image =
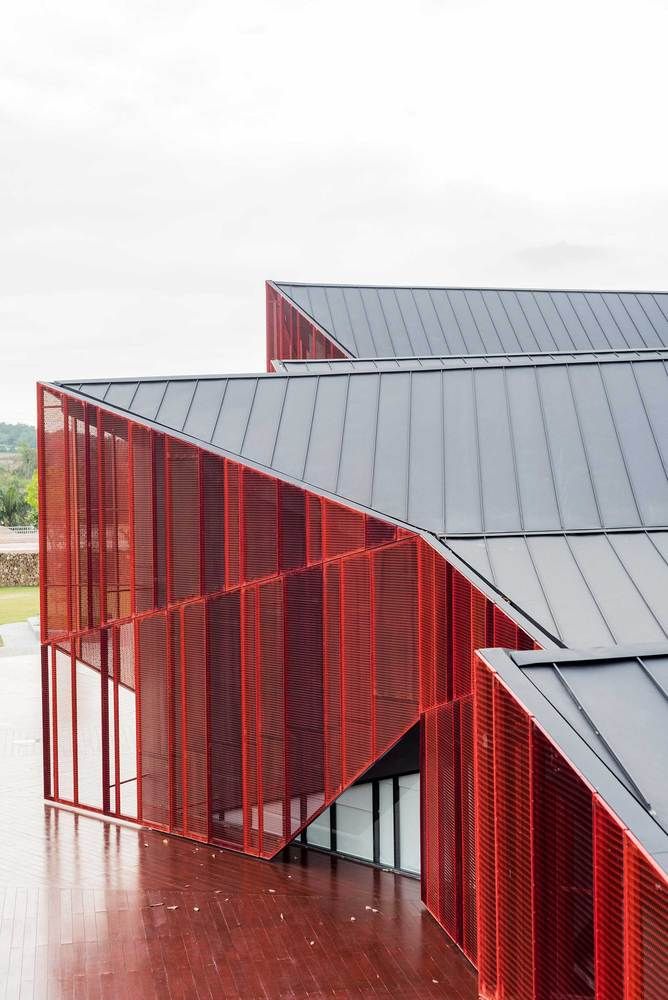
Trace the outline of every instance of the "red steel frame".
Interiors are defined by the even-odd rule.
[[[586,780],[576,770],[481,656],[476,654],[474,699],[476,719],[475,752],[479,921],[478,926],[480,994],[486,1000],[506,1000],[511,997],[592,1000],[663,1000],[668,994],[668,879]]]
[[[331,339],[292,304],[274,287],[274,286],[266,282],[267,372],[274,371],[272,361],[276,359],[334,359],[347,357],[346,353],[334,343]]]

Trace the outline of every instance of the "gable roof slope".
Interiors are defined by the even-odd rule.
[[[294,304],[353,357],[377,357],[490,353],[659,348],[668,348],[668,294],[651,292],[583,291],[474,288],[362,286],[273,282],[269,283]]]

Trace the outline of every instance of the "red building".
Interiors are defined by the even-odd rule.
[[[268,285],[267,299],[268,375],[52,384],[38,387],[45,792],[48,798],[269,859],[294,840],[421,874],[424,904],[480,971],[480,995],[491,998],[662,998],[667,996],[665,823],[659,774],[665,762],[663,654],[668,655],[668,482],[667,307],[661,295],[351,288]],[[560,699],[565,663],[596,682],[596,712]],[[620,664],[632,662],[651,680],[629,728],[630,692],[618,683]],[[637,753],[638,725],[651,744]],[[489,653],[489,647],[541,653]]]

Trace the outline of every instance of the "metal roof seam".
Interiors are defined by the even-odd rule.
[[[248,407],[248,411],[244,428],[239,447],[239,453],[242,454],[244,445],[246,438],[257,393],[259,382],[256,380],[254,385],[251,399]]]
[[[325,287],[324,292],[325,298],[330,315],[332,319],[332,329],[336,330],[336,325],[334,321],[334,314],[332,310],[332,305],[327,287]],[[359,352],[359,350],[355,333],[352,325],[350,322],[350,333],[352,341],[352,348],[356,357]],[[343,299],[343,292],[342,297]],[[344,303],[345,305],[345,298]]]
[[[656,623],[661,632],[668,638],[668,634],[662,623],[656,614],[653,609],[645,599],[634,577],[629,570],[615,545],[610,543],[607,532],[603,532],[604,537],[608,540],[611,549],[615,557],[624,571],[632,587],[646,606],[649,613]]]
[[[316,376],[315,389],[313,396],[313,401],[311,411],[311,418],[308,427],[308,432],[304,454],[304,459],[302,469],[302,479],[306,480],[306,469],[308,462],[314,419],[320,387],[320,376]],[[344,417],[344,426],[345,424],[345,415]],[[342,434],[343,437],[343,429]]]
[[[363,297],[360,293],[360,298],[361,306],[369,332],[370,338],[375,350],[376,348],[376,343],[371,324],[369,318],[367,308]]]
[[[393,349],[396,350],[394,345],[395,343],[390,327],[381,297],[378,294],[378,290],[373,290],[375,291],[379,309],[381,315],[387,331],[389,341]]]
[[[455,322],[461,339],[465,349],[468,349],[468,344],[463,331],[458,317],[454,309],[448,288],[444,290],[446,299]],[[446,337],[446,345],[449,343]]]
[[[591,597],[592,601],[596,608],[600,616],[602,622],[611,639],[613,644],[617,644],[618,640],[595,594],[574,551],[569,537],[564,535],[564,540],[578,573]]]
[[[418,353],[411,337],[410,333],[397,293],[397,289],[392,289],[392,293],[403,325],[405,334],[410,346],[411,352]]]
[[[592,293],[578,293],[582,295],[582,300],[592,317],[596,325],[604,338],[609,344],[610,348],[614,348],[614,344],[610,343],[609,338],[590,302],[589,297]]]
[[[602,386],[619,451],[626,474],[637,514],[639,523],[643,523],[643,517],[625,452],[620,435],[610,397],[609,389],[603,367],[599,366],[598,371]],[[647,421],[647,425],[652,432],[651,424],[635,377],[634,381]],[[657,445],[656,440],[652,434],[659,458],[663,466],[663,459]],[[631,371],[633,371],[632,361],[628,366]]]
[[[280,431],[287,397],[290,385],[291,384],[289,380],[285,380],[282,400],[279,415],[276,424],[273,443],[270,460],[270,466],[273,467],[276,448]]]
[[[157,418],[165,398],[169,385],[169,380],[167,380],[164,389],[162,393],[153,419],[157,422]],[[106,393],[102,400],[106,401]]]
[[[619,294],[618,299],[621,305],[638,335],[647,348],[649,346],[643,334],[631,313],[627,305],[625,298]],[[608,293],[603,293],[602,296],[610,309],[606,296]]]
[[[525,529],[525,522],[524,511],[520,488],[516,449],[515,442],[515,433],[513,424],[507,375],[507,369],[503,368],[503,376],[504,390],[506,405],[506,415],[508,423],[514,476],[516,498],[519,515],[520,526],[523,532]]]
[[[566,692],[589,725],[594,733],[600,740],[630,784],[635,793],[638,800],[648,811],[652,811],[652,805],[639,787],[637,783],[602,732],[597,724],[587,711],[567,681],[561,669],[553,662],[553,667],[556,675]],[[549,699],[554,708],[554,703]]]
[[[555,475],[555,467],[545,413],[545,406],[540,381],[538,368],[534,366],[533,371],[537,395],[541,417],[541,424],[547,452],[553,492],[560,525],[564,526],[564,519],[563,512]]]
[[[664,459],[663,454],[659,445],[653,425],[649,415],[647,404],[638,379],[634,363],[630,363],[629,367],[640,399],[650,432],[662,466],[667,479],[668,479],[668,468]]]
[[[475,370],[471,375],[470,379],[472,388],[473,400],[475,443],[475,447],[477,466],[479,501],[481,525],[484,533],[486,521],[483,492],[483,484],[481,458],[480,436],[479,425],[477,401],[477,388],[475,374]]]
[[[601,505],[599,500],[597,487],[590,458],[579,409],[573,385],[570,367],[566,366],[566,370],[568,383],[579,435],[588,472],[597,514],[601,528],[605,522],[601,512]]]
[[[573,350],[579,350],[573,336],[556,299],[554,292],[549,292],[548,294],[556,312],[563,325],[567,337],[573,346]],[[577,319],[587,340],[590,341],[579,318],[576,313]],[[571,306],[572,311],[574,311],[568,297],[568,292],[563,292]]]
[[[643,313],[647,319],[658,339],[661,339],[659,333],[654,324],[646,309],[640,299],[638,293],[633,293],[633,297],[638,304]]]
[[[490,290],[489,294],[495,294],[499,302],[501,309],[502,309],[517,344],[517,349],[518,353],[522,354],[522,345],[517,331],[512,321],[505,302],[503,298],[498,291],[491,292]]]
[[[344,444],[348,415],[350,384],[350,374],[347,375],[346,381],[345,400],[343,410],[343,417],[338,452],[335,486],[335,490],[338,494],[340,479]],[[310,442],[310,434],[309,436],[309,444]]]
[[[140,380],[138,380],[134,391],[128,405],[129,409],[133,404],[136,396],[139,390],[140,384],[141,384]]]
[[[409,372],[408,398],[407,455],[406,491],[404,511],[405,513],[405,521],[409,520],[411,486],[411,458],[413,449],[412,446],[412,424],[413,388],[413,373]]]
[[[185,416],[182,423],[181,430],[182,432],[185,427],[192,408],[193,402],[197,393],[198,388],[200,383],[200,379],[196,379],[190,401],[186,410]],[[131,409],[132,401],[131,401],[127,409]]]
[[[415,298],[415,289],[410,289],[411,298],[418,314],[425,338],[431,352],[433,350],[431,338],[429,336],[423,320],[422,315]],[[433,311],[433,304],[432,307],[432,312]],[[429,299],[430,303],[431,299]]]
[[[653,295],[654,302],[666,321],[668,323],[668,315],[663,308],[656,292]]]
[[[379,425],[380,402],[381,386],[381,379],[377,378],[377,383],[376,408],[375,426],[373,436],[373,449],[371,465],[370,494],[370,505],[372,508],[373,504],[375,481],[375,473]]]
[[[427,289],[426,291],[439,327],[441,331],[442,338],[444,346],[447,346],[448,342],[445,330],[442,323],[440,314],[437,309],[430,289]]]
[[[643,671],[653,685],[660,693],[667,702],[668,700],[668,693],[658,679],[650,669],[641,656],[636,656],[635,658]]]
[[[212,443],[215,437],[227,392],[228,387],[230,383],[226,381],[222,391],[221,398],[211,432],[210,434],[209,443]]]
[[[602,295],[600,295],[600,299],[603,305],[606,310],[612,321],[615,325],[627,348],[629,347],[628,341],[622,329],[611,310],[608,302],[606,298]]]

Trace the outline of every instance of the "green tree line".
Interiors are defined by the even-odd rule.
[[[13,451],[16,455],[16,461],[5,467],[0,467],[0,525],[12,526],[16,525],[37,524],[37,498],[38,494],[37,481],[35,435],[35,429],[27,425],[17,424],[13,425],[0,423],[0,451]],[[9,435],[2,436],[7,429],[15,432]],[[13,447],[7,447],[7,442],[11,442]]]
[[[35,427],[21,423],[12,424],[0,422],[0,452],[17,452],[22,445],[26,445],[32,449],[36,449],[36,431]]]

